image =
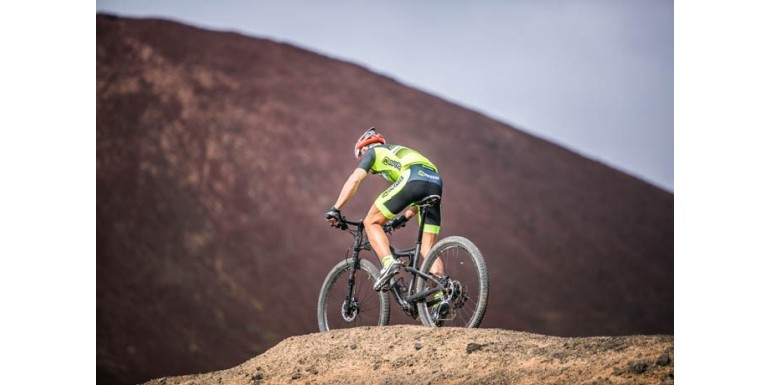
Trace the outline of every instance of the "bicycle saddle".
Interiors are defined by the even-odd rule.
[[[416,206],[421,207],[427,207],[432,206],[440,202],[441,198],[441,196],[437,195],[430,195],[414,203]]]

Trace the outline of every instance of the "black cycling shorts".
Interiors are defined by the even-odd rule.
[[[437,195],[441,196],[443,187],[441,179],[436,171],[428,167],[421,165],[413,165],[407,170],[387,189],[375,200],[375,205],[386,218],[390,219],[405,209],[410,205],[430,195]],[[438,234],[441,222],[441,217],[440,202],[426,209],[426,220],[424,231],[429,233]]]

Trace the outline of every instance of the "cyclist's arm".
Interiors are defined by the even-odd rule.
[[[343,186],[338,198],[334,206],[335,208],[340,209],[344,206],[355,193],[360,183],[367,175],[367,171],[360,168],[356,168],[350,176]]]

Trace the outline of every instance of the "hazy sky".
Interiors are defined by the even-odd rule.
[[[96,10],[134,17],[162,17],[210,29],[235,31],[248,35],[289,43],[336,58],[356,63],[432,94],[477,111],[631,174],[672,192],[674,188],[674,6],[672,0],[564,0],[482,1],[439,0],[339,1],[176,1],[142,0],[107,1],[97,0]]]

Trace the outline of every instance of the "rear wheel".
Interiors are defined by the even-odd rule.
[[[324,281],[320,292],[317,311],[319,330],[323,332],[333,329],[337,329],[364,326],[384,326],[389,322],[390,310],[390,304],[388,292],[376,292],[373,288],[374,283],[379,275],[378,271],[372,263],[364,259],[360,259],[360,269],[356,270],[353,276],[354,284],[352,298],[348,298],[349,282],[353,259],[346,259],[337,264],[329,273]]]
[[[472,242],[463,237],[451,236],[440,241],[431,249],[422,266],[421,271],[427,275],[434,263],[440,258],[444,271],[444,275],[440,280],[444,290],[437,296],[430,296],[424,301],[419,302],[417,306],[421,321],[426,326],[465,327],[474,328],[480,325],[486,310],[488,295],[488,277],[486,264],[480,251]],[[436,286],[435,282],[418,277],[417,292]]]

